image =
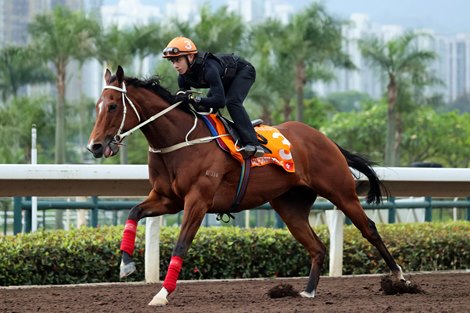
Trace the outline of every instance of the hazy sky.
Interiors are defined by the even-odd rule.
[[[408,27],[424,27],[431,28],[442,33],[451,33],[466,32],[470,33],[470,0],[325,0],[324,2],[331,13],[347,17],[352,13],[364,13],[370,16],[371,20],[381,24],[396,24]]]
[[[365,13],[371,18],[372,22],[380,24],[394,24],[401,25],[405,27],[419,27],[430,28],[440,33],[449,34],[464,32],[470,33],[470,0],[319,0],[324,3],[328,11],[332,14],[341,17],[347,18],[353,13]],[[287,3],[293,6],[298,10],[315,0],[273,0],[279,3]],[[170,0],[140,0],[141,3],[159,5],[169,2]],[[210,3],[215,6],[226,4],[227,0],[198,0],[201,2]],[[120,0],[104,0],[104,4],[115,4]]]

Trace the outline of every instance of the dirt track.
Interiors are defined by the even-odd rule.
[[[365,312],[470,312],[470,271],[465,272],[409,274],[405,276],[421,286],[426,294],[383,295],[380,289],[381,276],[362,276],[335,278],[322,277],[315,299],[293,298],[270,299],[267,294],[270,288],[280,284],[291,284],[297,290],[302,291],[306,284],[307,278],[284,279],[180,282],[176,291],[169,298],[170,304],[165,307],[150,307],[146,305],[159,289],[161,284],[146,284],[126,283],[98,285],[58,286],[33,288],[29,287],[0,287],[0,312],[46,312],[50,313],[61,312],[88,312],[92,313],[107,312],[163,312],[167,313],[208,312],[212,313],[221,312],[351,312]]]

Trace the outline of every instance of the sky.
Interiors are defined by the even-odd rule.
[[[470,33],[470,1],[466,0],[326,0],[325,3],[327,8],[330,12],[347,18],[352,13],[364,13],[368,15],[373,22],[384,24],[395,24],[407,27],[420,28],[430,28],[444,34],[463,33]]]
[[[354,13],[363,13],[368,15],[372,22],[380,24],[394,24],[403,26],[406,28],[429,28],[434,30],[438,33],[448,35],[458,33],[470,33],[470,0],[319,0],[324,3],[329,13],[335,16],[343,18],[347,18]],[[315,0],[274,0],[280,3],[289,4],[298,10],[313,2]],[[146,4],[160,5],[168,2],[172,0],[140,0],[141,3]],[[199,0],[203,2],[209,3],[215,7],[226,4],[227,0]],[[115,4],[120,0],[104,0],[104,4]]]

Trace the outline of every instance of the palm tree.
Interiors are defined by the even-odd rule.
[[[417,38],[423,34],[407,32],[404,34],[387,42],[382,42],[378,37],[371,37],[360,41],[359,46],[365,59],[382,74],[386,75],[388,81],[387,86],[387,130],[385,150],[385,165],[390,166],[395,166],[399,165],[399,149],[402,134],[400,112],[404,110],[406,106],[405,103],[398,103],[397,99],[406,92],[405,86],[411,84],[422,87],[423,85],[435,83],[435,80],[429,78],[431,76],[427,65],[436,58],[436,54],[431,51],[419,49],[415,44]],[[400,86],[403,86],[402,91],[400,94]]]
[[[163,30],[161,25],[156,23],[153,23],[141,26],[134,25],[132,29],[129,34],[131,53],[136,56],[137,56],[139,64],[138,71],[138,76],[143,76],[143,62],[145,58],[151,55],[159,55],[164,48],[166,43],[165,40],[167,37]]]
[[[215,53],[229,53],[234,52],[237,54],[241,54],[241,45],[246,28],[242,21],[240,16],[232,12],[229,12],[226,6],[222,6],[213,13],[208,5],[204,5],[200,10],[200,20],[194,27],[194,35],[193,39],[197,45],[201,47],[203,51],[209,51]]]
[[[132,41],[134,37],[132,30],[126,29],[121,30],[117,25],[112,25],[104,31],[104,33],[97,40],[97,52],[96,56],[99,61],[103,63],[106,68],[115,69],[119,65],[126,67],[132,63],[133,59],[133,52]],[[127,72],[132,72],[130,68]]]
[[[295,96],[294,81],[294,71],[288,69],[291,68],[290,59],[279,47],[284,43],[282,41],[285,36],[286,27],[278,20],[268,20],[255,26],[251,32],[248,45],[251,49],[250,54],[257,71],[257,80],[250,97],[258,103],[262,110],[262,119],[269,123],[273,123],[273,118],[272,114],[276,108],[276,98],[281,99],[283,111],[283,121],[290,120],[291,110],[290,101]]]
[[[50,140],[53,134],[53,125],[50,124],[52,102],[50,98],[46,97],[14,97],[9,103],[8,107],[0,107],[0,123],[1,127],[0,136],[0,163],[31,163],[29,151],[30,151],[31,137],[30,138],[32,124],[36,125],[39,134],[38,138],[39,162],[50,161],[47,155],[49,148],[54,145]]]
[[[328,14],[322,4],[314,3],[301,12],[294,16],[292,20],[286,27],[285,36],[283,39],[283,44],[279,47],[287,58],[290,58],[295,75],[296,105],[296,119],[302,122],[303,116],[304,86],[309,82],[316,80],[328,80],[332,79],[331,67],[338,67],[350,69],[355,68],[348,56],[342,52],[342,39],[341,28],[344,23]]]
[[[88,42],[92,45],[94,36],[98,33],[99,25],[95,20],[88,18],[80,12],[74,12],[59,6],[50,14],[40,15],[36,16],[35,20],[29,25],[30,34],[37,53],[42,58],[51,62],[55,71],[57,95],[56,111],[55,150],[55,162],[60,164],[66,162],[65,151],[65,97],[67,74],[66,69],[67,65],[71,60],[75,59],[83,54],[83,43]]]
[[[0,49],[0,91],[3,102],[5,102],[10,96],[17,97],[19,88],[26,85],[31,84],[47,83],[48,82],[53,81],[53,75],[44,62],[34,57],[34,50],[30,47],[12,46],[8,46]]]
[[[166,29],[167,40],[165,44],[172,38],[176,36],[184,36],[192,39],[199,50],[215,53],[229,53],[234,52],[240,55],[241,51],[243,38],[246,32],[246,28],[242,21],[240,16],[234,13],[228,11],[227,7],[223,6],[212,12],[210,6],[204,4],[199,11],[200,19],[195,25],[187,21],[181,21],[177,19],[173,19]]]

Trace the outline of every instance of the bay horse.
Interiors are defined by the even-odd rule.
[[[142,80],[125,76],[123,68],[119,66],[114,76],[107,69],[104,76],[106,84],[96,105],[96,119],[87,147],[95,158],[110,157],[117,154],[122,140],[135,130],[140,129],[149,143],[148,163],[151,188],[148,197],[130,210],[124,229],[121,245],[122,256],[120,277],[126,277],[136,269],[132,258],[138,221],[143,218],[184,211],[181,228],[162,287],[148,305],[163,306],[168,304],[167,296],[174,291],[184,258],[206,214],[237,212],[257,207],[268,202],[283,220],[294,238],[306,248],[311,259],[311,266],[307,286],[300,296],[313,298],[316,292],[326,248],[309,224],[309,213],[314,202],[318,196],[328,199],[347,216],[369,242],[376,247],[389,268],[394,279],[405,282],[402,271],[384,244],[372,220],[367,217],[358,198],[355,180],[351,172],[350,167],[364,174],[369,179],[369,189],[366,198],[368,202],[381,202],[383,187],[371,164],[366,158],[343,149],[317,130],[303,123],[291,121],[275,126],[291,144],[291,152],[296,168],[294,173],[288,173],[279,166],[269,165],[252,169],[246,194],[237,208],[230,206],[237,189],[241,168],[240,162],[221,150],[214,141],[207,140],[211,135],[206,125],[186,106],[179,107],[171,93],[160,85],[157,79]]]

